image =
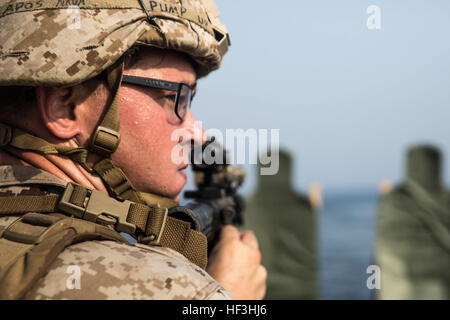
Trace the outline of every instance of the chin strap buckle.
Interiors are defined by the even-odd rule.
[[[98,126],[95,131],[90,145],[89,149],[94,152],[108,157],[115,152],[118,147],[121,138],[120,133],[116,131],[102,126]]]

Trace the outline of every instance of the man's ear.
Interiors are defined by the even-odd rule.
[[[80,125],[76,119],[74,110],[76,106],[75,91],[75,87],[62,88],[48,87],[36,87],[36,94],[37,106],[42,120],[49,131],[55,136],[60,139],[70,139],[80,133]]]

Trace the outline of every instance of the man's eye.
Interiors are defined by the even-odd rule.
[[[176,95],[174,94],[168,94],[170,95],[165,95],[158,98],[160,104],[164,107],[166,107],[170,109],[173,109],[175,103]]]
[[[162,97],[162,99],[167,100],[169,100],[171,102],[175,102],[176,96],[175,94],[171,95],[167,95]]]

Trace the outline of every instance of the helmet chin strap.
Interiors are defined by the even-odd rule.
[[[121,85],[124,67],[124,61],[122,57],[106,71],[108,85],[113,95],[112,101],[101,123],[96,129],[88,149],[93,152],[102,155],[104,158],[95,164],[92,169],[96,173],[100,176],[111,195],[116,198],[122,200],[128,200],[149,205],[158,204],[162,207],[170,207],[175,206],[179,203],[168,198],[150,194],[141,193],[136,190],[123,171],[112,163],[111,158],[112,154],[116,151],[120,141],[120,135],[119,130],[120,126],[119,107],[119,93]]]
[[[121,58],[106,70],[107,80],[108,84],[113,96],[111,103],[101,123],[96,129],[89,146],[86,148],[76,148],[52,144],[40,138],[6,124],[0,124],[0,148],[8,145],[23,150],[31,150],[44,155],[55,154],[63,155],[68,157],[73,161],[78,163],[89,172],[98,174],[104,183],[111,196],[120,200],[127,200],[148,205],[157,205],[168,208],[179,204],[174,200],[156,195],[138,192],[134,187],[123,171],[112,163],[111,156],[116,151],[120,141],[120,135],[119,130],[120,126],[119,111],[119,93],[122,80],[124,65],[124,60]],[[87,164],[87,156],[89,152],[99,154],[103,159],[99,161],[92,167]]]

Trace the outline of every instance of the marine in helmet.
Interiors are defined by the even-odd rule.
[[[186,164],[176,164],[171,159],[171,152],[176,144],[204,143],[204,133],[192,114],[190,106],[197,89],[197,81],[219,67],[229,45],[229,36],[213,2],[209,0],[157,1],[126,0],[102,1],[79,1],[75,8],[67,1],[40,0],[33,2],[4,1],[0,2],[0,229],[0,297],[8,299],[26,298],[31,299],[230,299],[258,299],[264,297],[266,272],[262,265],[257,239],[251,231],[240,233],[233,227],[224,227],[218,243],[207,260],[205,236],[191,229],[190,222],[168,216],[168,208],[177,205],[177,197],[186,182]],[[68,285],[73,265],[80,271],[74,285]],[[184,130],[185,134],[177,142],[170,139],[174,130]],[[130,234],[139,242],[131,245],[119,232]]]

